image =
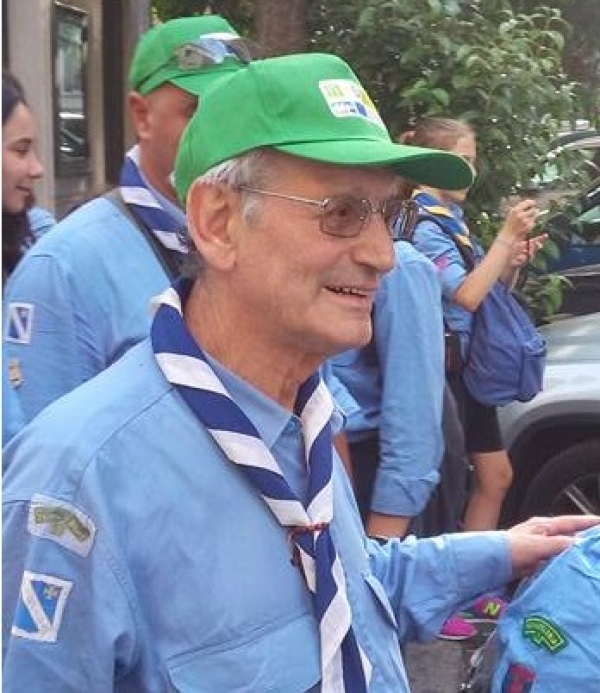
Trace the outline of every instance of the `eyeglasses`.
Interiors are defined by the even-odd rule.
[[[374,206],[369,199],[355,197],[351,195],[338,195],[319,200],[289,195],[255,188],[243,185],[236,186],[236,190],[288,200],[313,206],[319,208],[320,212],[319,219],[321,232],[327,235],[346,238],[353,238],[358,236],[364,228],[373,214],[381,214],[392,239],[398,240],[407,236],[409,224],[415,225],[416,217],[416,204],[411,200],[402,200],[395,198],[390,198],[378,206]]]
[[[201,37],[177,48],[172,59],[181,70],[192,71],[214,65],[218,65],[230,59],[240,63],[246,64],[262,56],[262,52],[258,44],[250,40],[239,37],[229,38]]]

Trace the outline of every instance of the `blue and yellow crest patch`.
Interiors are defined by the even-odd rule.
[[[26,639],[47,642],[56,642],[67,599],[74,583],[53,576],[24,571],[19,598],[11,631],[12,635]]]

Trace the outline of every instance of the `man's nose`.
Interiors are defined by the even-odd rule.
[[[392,235],[391,231],[381,212],[371,214],[359,238],[358,258],[361,263],[371,266],[381,273],[389,272],[395,266],[395,256]]]

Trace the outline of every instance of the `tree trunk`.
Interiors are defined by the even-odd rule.
[[[307,20],[308,0],[261,0],[257,3],[255,20],[256,32],[256,39],[262,46],[268,56],[273,56],[306,51],[307,41]]]

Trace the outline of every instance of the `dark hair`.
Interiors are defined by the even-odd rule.
[[[23,88],[18,79],[4,68],[2,74],[2,124],[4,125],[10,117],[18,104],[22,104],[27,105]]]
[[[33,242],[33,237],[26,209],[17,213],[8,213],[3,206],[2,219],[2,277],[3,283],[12,272],[21,258],[25,248]],[[19,81],[7,70],[3,69],[2,76],[2,126],[6,124],[19,104],[27,105],[23,88]]]
[[[443,117],[425,117],[417,121],[413,129],[405,132],[398,136],[397,141],[402,144],[412,145],[421,147],[439,149],[447,151],[454,149],[459,139],[468,136],[474,136],[475,132],[472,126],[464,121]],[[416,186],[406,180],[401,186],[401,195],[409,198]]]

